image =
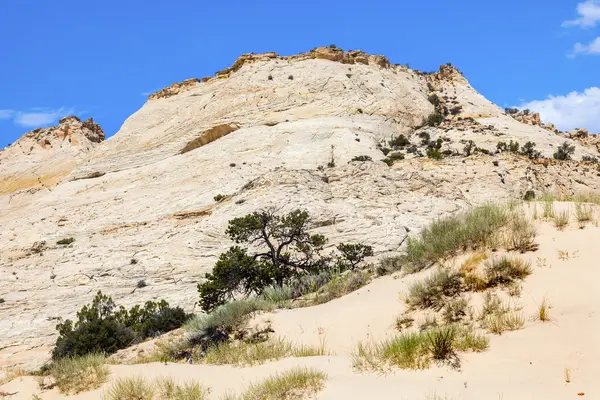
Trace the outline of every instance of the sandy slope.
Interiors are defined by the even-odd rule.
[[[578,229],[572,215],[570,226],[563,231],[558,231],[549,223],[540,221],[537,241],[540,250],[523,256],[532,261],[534,272],[525,282],[519,300],[527,320],[524,330],[491,337],[490,348],[486,352],[461,354],[462,368],[456,371],[442,365],[423,371],[396,371],[386,374],[360,373],[353,370],[349,353],[357,342],[393,334],[393,321],[405,309],[400,295],[410,283],[423,277],[426,272],[403,278],[386,277],[378,279],[353,294],[316,307],[281,311],[260,318],[270,320],[277,334],[299,343],[318,343],[321,331],[325,336],[328,348],[337,354],[332,356],[282,360],[250,368],[180,364],[120,365],[111,367],[111,380],[123,376],[141,375],[151,378],[170,375],[180,381],[195,379],[212,388],[210,399],[219,399],[224,393],[241,391],[251,382],[257,381],[275,372],[300,365],[312,366],[327,372],[329,376],[325,389],[314,398],[321,399],[427,399],[436,394],[442,398],[471,400],[494,399],[567,399],[584,397],[594,399],[600,398],[600,383],[597,379],[597,372],[600,368],[600,347],[597,343],[597,333],[600,329],[600,295],[597,289],[600,270],[596,269],[599,252],[596,238],[600,236],[600,228],[590,224],[583,230]],[[0,391],[15,393],[10,399],[29,399],[36,393],[43,399],[58,399],[66,397],[53,390],[40,393],[34,378],[22,377],[2,386]],[[545,296],[550,301],[552,322],[542,323],[533,319],[537,306]],[[78,399],[100,399],[105,388],[71,397]],[[571,383],[566,383],[564,377],[565,367],[571,370]],[[568,259],[560,259],[559,251],[568,252]],[[569,207],[574,211],[573,205],[561,204],[556,207]]]

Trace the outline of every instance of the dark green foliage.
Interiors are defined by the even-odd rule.
[[[143,308],[136,306],[129,311],[122,307],[117,311],[116,305],[110,297],[98,292],[91,305],[84,306],[77,314],[77,322],[69,320],[64,321],[60,320],[56,327],[59,334],[52,356],[54,360],[69,356],[80,356],[92,353],[113,353],[132,344],[136,341],[142,340],[159,332],[166,332],[182,325],[189,316],[180,308],[171,308],[165,300],[158,303],[147,302]]]
[[[289,75],[288,78],[289,80],[293,80],[293,78],[294,80],[293,75]]]
[[[572,155],[575,151],[575,147],[574,145],[570,145],[565,141],[558,149],[553,155],[554,159],[559,160],[570,160]]]
[[[599,162],[598,158],[596,157],[585,155],[583,155],[581,161],[583,162],[587,162],[595,164],[598,164]]]
[[[536,159],[541,157],[541,153],[537,150],[535,148],[536,144],[533,142],[529,141],[525,143],[525,144],[521,149],[521,150],[520,154],[526,156],[531,159]]]
[[[402,160],[406,157],[405,156],[403,153],[397,152],[393,152],[395,153],[389,153],[387,157],[385,159],[381,160],[389,166],[392,166],[396,160]]]
[[[218,194],[213,197],[214,201],[219,202],[225,199],[227,196],[220,194]]]
[[[476,147],[473,141],[471,140],[470,139],[463,149],[465,156],[469,156],[472,154]]]
[[[436,107],[439,106],[440,102],[440,101],[439,97],[435,94],[433,94],[429,96],[428,99],[429,102]]]
[[[519,152],[519,148],[520,146],[518,142],[514,142],[511,140],[508,144],[505,142],[498,142],[497,144],[497,148],[499,151],[506,152],[517,153]]]
[[[505,112],[508,114],[516,114],[520,111],[516,108],[505,108]]]
[[[146,287],[147,285],[145,281],[146,280],[139,280],[136,285],[136,287],[140,289]]]
[[[307,211],[296,210],[284,215],[277,215],[271,210],[257,212],[230,220],[226,233],[236,244],[248,244],[253,249],[250,255],[247,249],[235,246],[221,255],[212,272],[206,274],[206,281],[198,286],[201,306],[205,311],[209,311],[231,299],[236,295],[248,296],[252,294],[259,294],[268,286],[275,285],[280,287],[301,275],[318,274],[330,267],[330,258],[320,254],[327,240],[323,235],[307,233],[311,222]],[[355,266],[356,257],[373,251],[368,246],[354,245],[342,245],[338,258],[338,267],[346,268]]]
[[[445,327],[437,328],[427,332],[427,347],[434,359],[440,361],[449,360],[456,357],[456,353],[454,347],[454,343],[456,335],[456,328],[452,326],[447,326]]]
[[[454,107],[453,107],[449,110],[452,115],[458,115],[462,109],[462,106],[456,106]]]
[[[422,145],[426,145],[429,143],[430,139],[430,134],[427,132],[422,132],[417,135],[422,139],[421,142]]]
[[[356,161],[361,162],[372,161],[372,158],[370,156],[362,155],[363,156],[358,156],[354,157],[351,161]]]
[[[431,127],[440,125],[442,121],[443,122],[444,118],[442,114],[441,114],[437,111],[435,111],[426,118],[423,125],[431,126]]]
[[[389,141],[389,145],[393,148],[401,148],[410,144],[410,142],[405,136],[401,134],[400,136],[394,137]]]
[[[443,157],[438,148],[428,148],[426,152],[427,156],[428,157],[432,159],[439,160],[441,160]]]
[[[5,301],[5,299],[4,298],[0,298],[0,304],[4,303]]]
[[[366,257],[374,256],[373,250],[371,246],[360,244],[346,244],[342,243],[337,246],[337,250],[342,254],[338,257],[337,266],[341,271],[349,270],[353,270],[363,262]]]
[[[68,237],[70,238],[64,238],[58,241],[57,240],[57,245],[68,245],[74,242],[76,240],[72,237]]]

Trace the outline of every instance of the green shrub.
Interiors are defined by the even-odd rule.
[[[171,308],[166,301],[154,302],[147,302],[143,308],[136,304],[130,311],[121,306],[118,311],[115,304],[111,298],[98,292],[91,305],[84,306],[77,314],[77,322],[69,320],[64,321],[60,320],[56,327],[59,334],[51,357],[55,360],[65,357],[80,356],[92,353],[113,353],[132,344],[136,340],[142,340],[150,336],[175,329],[182,325],[190,317],[180,308]]]
[[[573,145],[569,145],[566,141],[562,143],[562,144],[558,149],[553,155],[554,159],[559,160],[570,160],[575,151],[575,146]]]
[[[431,127],[440,125],[443,122],[444,118],[442,114],[441,114],[437,111],[435,111],[427,117],[425,121],[424,120],[424,125],[431,126]]]
[[[215,202],[220,202],[228,197],[226,195],[218,194],[213,197],[213,198]]]
[[[587,162],[595,164],[598,164],[599,162],[599,161],[598,157],[586,155],[583,155],[581,161],[583,162]]]
[[[208,399],[209,390],[194,382],[190,382],[182,384],[177,384],[170,378],[162,378],[164,379],[157,380],[155,384],[158,394],[158,398],[161,400],[203,400]]]
[[[372,161],[372,158],[369,156],[364,155],[360,156],[356,156],[352,158],[351,162],[363,162]]]
[[[531,159],[536,159],[541,157],[541,153],[537,150],[535,148],[536,144],[528,140],[522,148],[520,154],[526,156]]]
[[[468,308],[468,300],[463,297],[451,300],[447,302],[443,309],[443,313],[442,315],[445,323],[450,324],[455,323],[460,321],[467,316]]]
[[[428,145],[429,142],[431,138],[429,133],[427,132],[421,132],[417,135],[421,138],[421,144],[425,146]]]
[[[400,135],[396,137],[391,137],[393,138],[389,141],[389,145],[393,148],[401,148],[406,146],[410,144],[410,142],[404,135],[400,134]]]
[[[488,283],[488,287],[499,285],[506,285],[518,280],[522,280],[533,272],[532,271],[530,262],[524,260],[516,257],[503,256],[487,262],[485,266],[485,276]]]
[[[89,354],[81,357],[67,357],[53,362],[50,366],[48,372],[54,379],[54,381],[60,392],[64,394],[73,394],[98,388],[106,381],[109,374],[108,368],[105,364],[105,357],[100,354]]]
[[[429,360],[426,346],[425,346],[427,339],[425,335],[414,332],[407,332],[399,335],[394,338],[385,340],[380,344],[376,346],[376,351],[380,359],[385,362],[403,369],[426,369],[429,365]]]
[[[455,296],[461,292],[462,286],[461,275],[457,272],[452,271],[448,268],[440,267],[424,280],[415,283],[409,288],[409,292],[406,301],[410,307],[423,309],[430,308],[437,310],[441,309],[444,305],[448,298]]]
[[[439,150],[435,148],[428,148],[426,152],[427,157],[433,159],[437,160],[441,160],[443,157]]]
[[[70,238],[64,238],[58,241],[57,240],[57,245],[68,245],[74,242],[76,240],[72,237],[68,237]]]
[[[113,384],[104,397],[104,400],[153,400],[155,393],[153,385],[140,377],[134,377],[132,378],[120,378]]]
[[[393,165],[395,161],[405,159],[405,155],[403,153],[397,152],[392,152],[394,153],[389,153],[387,157],[385,159],[381,160],[389,166]]]
[[[327,378],[325,373],[313,369],[303,368],[295,368],[275,375],[268,378],[261,383],[253,384],[243,393],[240,400],[295,400],[307,397],[311,397],[322,389]]]
[[[426,346],[434,359],[440,361],[448,360],[456,356],[454,345],[456,336],[456,328],[452,326],[444,326],[446,327],[437,328],[430,331],[426,332],[427,338]]]
[[[562,229],[568,225],[569,221],[569,212],[566,210],[564,210],[559,212],[555,213],[553,220],[554,220],[554,224],[558,229]]]
[[[430,94],[432,95],[428,96],[428,101],[433,105],[436,107],[440,105],[440,101],[439,97],[435,94]]]
[[[407,238],[407,251],[406,260],[411,263],[413,268],[418,270],[430,263],[455,255],[461,250],[474,249],[492,244],[495,236],[501,228],[507,224],[509,218],[505,208],[491,203],[471,209],[462,214],[438,219],[434,221],[428,226],[422,229],[418,236]]]

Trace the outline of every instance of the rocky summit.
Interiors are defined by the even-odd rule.
[[[391,63],[386,57],[324,46],[300,55],[280,56],[274,53],[242,55],[232,66],[212,77],[187,79],[151,95],[143,107],[127,119],[117,133],[105,141],[102,129],[95,122],[67,116],[55,127],[32,130],[0,153],[0,299],[0,366],[38,366],[46,360],[56,338],[54,330],[58,317],[71,317],[100,290],[127,306],[162,298],[192,311],[198,298],[197,285],[231,243],[224,233],[228,220],[270,206],[283,213],[298,208],[307,209],[314,218],[313,231],[327,235],[331,246],[343,241],[365,243],[374,247],[375,258],[402,252],[406,237],[434,219],[486,201],[531,198],[546,191],[569,194],[600,189],[597,141],[584,130],[566,133],[540,121],[539,116],[504,110],[482,97],[455,66],[442,65],[436,73],[425,73]]]

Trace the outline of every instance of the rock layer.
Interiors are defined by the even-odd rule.
[[[575,144],[574,159],[597,155],[596,151],[536,125],[522,124],[477,93],[457,69],[446,64],[438,73],[428,75],[389,63],[385,57],[322,47],[297,56],[245,55],[226,71],[202,82],[195,80],[155,96],[125,122],[117,134],[99,145],[82,133],[73,136],[74,126],[100,140],[99,133],[70,118],[38,138],[25,135],[19,142],[34,145],[35,164],[12,147],[1,154],[3,179],[7,182],[0,197],[0,296],[6,300],[0,306],[0,362],[4,365],[34,365],[44,361],[53,342],[56,317],[70,317],[100,289],[127,306],[162,297],[191,311],[197,298],[196,283],[210,270],[219,254],[232,245],[223,234],[229,219],[269,206],[284,212],[297,208],[307,209],[315,218],[314,230],[329,237],[331,246],[343,241],[373,245],[377,256],[400,252],[405,238],[435,218],[487,201],[522,198],[527,191],[575,192],[599,189],[600,179],[594,166],[576,161],[531,160],[514,154],[494,154],[500,141],[533,141],[547,158],[565,141]],[[24,178],[53,163],[62,174],[58,184],[36,192],[22,192]],[[403,133],[412,144],[402,151],[406,157],[389,167],[381,161],[388,140]],[[439,107],[428,100],[434,93],[447,110],[453,110],[439,126],[423,126],[423,121]],[[423,156],[429,141],[439,142],[440,150],[450,155],[438,161]],[[470,142],[489,153],[465,156],[464,147]],[[85,152],[69,158],[67,149],[82,149],[73,142],[86,143]],[[69,126],[70,148],[58,133]],[[76,240],[66,247],[55,243],[66,236]],[[37,142],[49,137],[54,153]],[[369,156],[373,161],[351,161],[358,156]],[[143,278],[148,286],[140,289],[135,284]],[[224,199],[216,203],[214,196],[223,195]]]

